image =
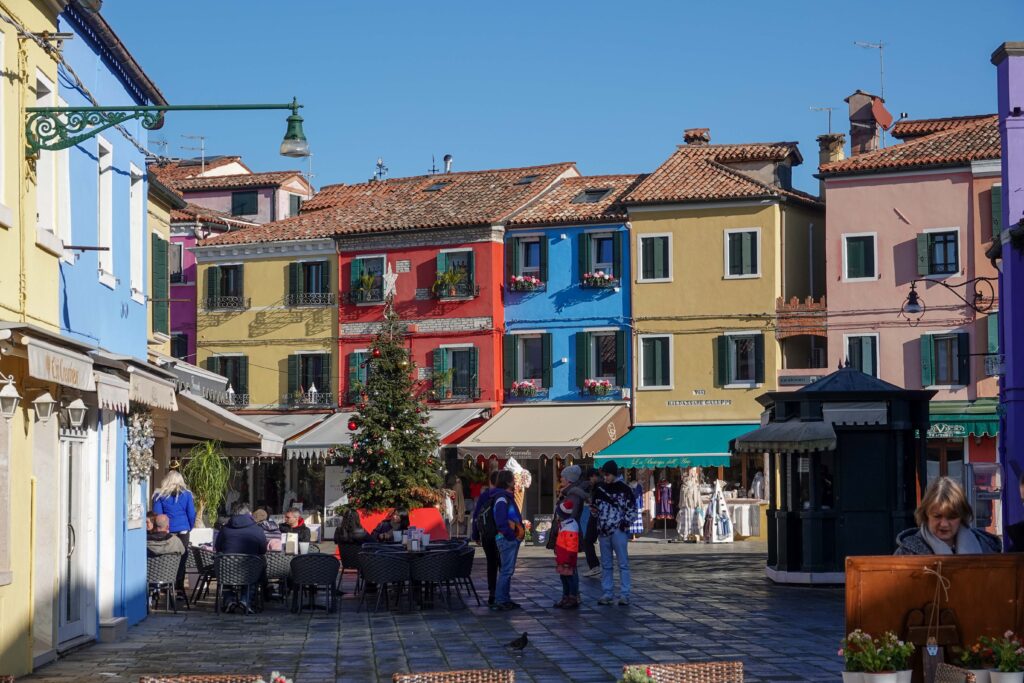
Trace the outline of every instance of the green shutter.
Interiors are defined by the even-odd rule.
[[[539,242],[539,277],[541,281],[546,283],[548,280],[548,239],[546,235],[541,235]]]
[[[217,356],[211,356],[206,359],[206,369],[215,374],[220,375],[220,358]]]
[[[352,258],[350,266],[350,293],[358,292],[359,288],[359,282],[362,271],[362,259],[358,258]]]
[[[503,366],[502,371],[504,390],[511,390],[511,385],[517,378],[517,366],[516,342],[517,340],[515,335],[507,334],[503,336]]]
[[[716,338],[716,376],[718,386],[724,386],[730,383],[731,377],[731,365],[730,342],[729,337],[725,335],[721,335]]]
[[[877,338],[873,336],[863,336],[859,338],[861,360],[860,367],[862,371],[873,376],[877,376]]]
[[[330,292],[330,261],[320,261],[321,268],[320,271],[320,293],[326,294]]]
[[[239,264],[241,265],[236,266],[237,270],[237,282],[235,295],[241,297],[245,297],[244,278],[244,264]]]
[[[623,263],[622,254],[622,232],[615,232],[613,235],[613,258],[612,273],[615,278],[622,280],[623,276],[622,263]]]
[[[295,295],[300,294],[301,280],[301,265],[298,263],[289,263],[287,271],[288,287],[286,292],[290,295]]]
[[[442,253],[437,254],[436,261],[436,270],[438,274],[443,273],[447,271],[447,253]]]
[[[588,377],[590,365],[591,336],[589,333],[580,331],[576,333],[575,337],[576,341],[576,382],[578,387],[582,389],[585,381]]]
[[[169,333],[169,277],[167,257],[168,253],[168,243],[153,233],[151,240],[152,278],[151,299],[153,326],[154,331],[166,334]]]
[[[645,238],[639,237],[639,266],[642,279],[652,279],[656,278],[656,264],[659,238]]]
[[[355,398],[356,386],[362,382],[360,375],[362,359],[360,353],[353,352],[348,355],[348,379],[347,388],[349,401],[354,402]]]
[[[317,384],[317,388],[320,393],[333,393],[331,378],[331,353],[320,354],[319,361],[319,368]]]
[[[469,387],[471,398],[475,398],[476,392],[479,387],[478,367],[479,367],[478,349],[475,346],[468,349],[469,363]]]
[[[967,385],[970,381],[970,367],[971,363],[969,333],[957,333],[957,358],[958,362],[957,375],[957,385]]]
[[[987,354],[999,354],[998,325],[999,313],[995,311],[989,313],[987,317]]]
[[[1001,200],[1002,191],[1001,184],[992,185],[991,192],[991,228],[992,239],[994,239],[999,236],[1002,230],[1002,198]]]
[[[542,350],[541,362],[542,364],[542,376],[541,381],[543,388],[547,389],[551,388],[552,378],[552,335],[548,333],[541,334]]]
[[[248,356],[241,356],[237,357],[238,369],[238,382],[239,386],[234,388],[237,394],[249,394]]]
[[[670,242],[668,237],[664,236],[654,238],[648,241],[653,242],[653,261],[652,270],[654,279],[664,279],[669,277],[669,267],[668,265],[671,255],[668,250]]]
[[[934,344],[932,335],[921,335],[920,340],[921,374],[921,382],[923,387],[931,386],[935,384],[934,373]]]
[[[765,339],[763,334],[758,334],[754,339],[755,363],[755,382],[761,384],[765,383]]]
[[[298,355],[289,355],[287,359],[288,372],[287,381],[287,391],[289,398],[297,391],[299,387],[300,359]]]
[[[620,387],[624,387],[627,381],[627,365],[629,357],[629,341],[630,339],[626,330],[620,330],[615,333],[616,355],[616,385]]]
[[[586,233],[580,233],[578,241],[578,257],[579,273],[578,280],[582,281],[583,274],[589,272],[590,268],[590,236]]]
[[[748,232],[743,232],[740,239],[741,247],[741,274],[746,275],[754,274],[756,271],[756,233]]]
[[[917,269],[918,275],[925,276],[930,274],[929,234],[925,233],[916,235]]]
[[[518,253],[518,238],[511,237],[507,240],[505,246],[505,258],[506,286],[509,287],[513,276],[519,274]]]
[[[474,252],[468,251],[466,254],[466,265],[467,269],[466,278],[466,283],[469,287],[470,291],[470,295],[472,295],[475,282],[475,267]]]

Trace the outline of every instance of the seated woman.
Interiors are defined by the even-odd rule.
[[[894,555],[913,555],[984,554],[1000,552],[1000,542],[996,536],[970,526],[973,514],[963,489],[958,483],[946,476],[932,481],[927,488],[914,515],[920,528],[904,530],[897,535],[897,548]]]
[[[409,528],[409,516],[407,511],[396,509],[374,529],[371,535],[373,539],[384,542],[393,542],[393,531],[403,531]]]

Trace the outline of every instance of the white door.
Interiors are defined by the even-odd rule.
[[[61,455],[61,513],[62,531],[61,535],[60,612],[58,630],[58,642],[63,643],[85,635],[87,628],[88,609],[87,560],[88,556],[87,547],[89,532],[87,525],[84,496],[88,465],[83,458],[83,444],[80,440],[60,440]]]

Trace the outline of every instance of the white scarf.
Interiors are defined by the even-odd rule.
[[[977,538],[968,526],[960,525],[955,541],[955,554],[961,555],[970,554],[982,554],[983,550]],[[921,536],[930,547],[936,555],[949,555],[954,554],[954,550],[950,545],[931,534],[926,524],[920,527]]]

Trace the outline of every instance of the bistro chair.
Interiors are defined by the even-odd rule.
[[[316,593],[318,588],[324,587],[327,597],[327,610],[332,613],[335,609],[334,587],[339,571],[340,564],[337,558],[326,554],[311,554],[297,556],[292,559],[290,567],[293,592],[292,612],[302,612],[302,595],[304,591],[308,596],[308,606],[310,610],[316,610]]]
[[[230,589],[233,595],[232,602],[225,607],[225,611],[231,611],[239,607],[243,609],[243,613],[254,613],[253,604],[261,607],[261,593],[260,586],[266,567],[263,556],[240,554],[216,554],[215,559],[215,572],[218,580],[216,612],[221,612],[225,589]]]
[[[340,543],[338,547],[341,565],[338,578],[338,589],[342,589],[342,583],[345,572],[351,570],[355,572],[356,576],[356,591],[360,590],[359,554],[362,549],[362,545],[355,543]]]
[[[310,543],[308,547],[308,554],[320,554],[321,550],[319,545],[314,543]]]
[[[198,576],[191,598],[191,601],[194,605],[198,599],[203,599],[208,595],[210,583],[216,579],[215,566],[214,560],[215,556],[214,552],[198,546],[191,546],[189,549],[192,555]]]
[[[451,583],[456,577],[459,561],[457,550],[444,552],[428,552],[413,556],[410,562],[410,579],[415,586],[419,581],[419,600],[421,608],[427,601],[433,605],[434,589],[444,602],[446,609],[450,609],[449,599],[451,595]],[[441,591],[442,584],[445,588],[445,592]]]
[[[166,594],[166,610],[176,612],[176,598],[177,592],[175,585],[182,556],[176,554],[158,555],[147,558],[147,576],[149,599],[147,605],[151,604],[155,607],[159,606],[159,601],[162,594]],[[186,608],[189,602],[186,598]]]
[[[481,606],[481,602],[472,578],[472,573],[475,555],[475,548],[471,547],[465,547],[459,550],[457,556],[458,560],[455,571],[454,577],[454,581],[457,591],[463,586],[466,590],[467,596],[472,594],[476,600],[478,606]]]
[[[648,671],[651,678],[657,683],[743,683],[743,661],[725,661],[718,662],[677,663],[673,664],[656,663],[641,665],[627,665],[623,667],[624,674],[629,668],[638,667]]]
[[[289,580],[291,573],[291,557],[279,552],[269,552],[265,555],[266,569],[266,579],[269,587],[276,588],[279,596],[284,600],[289,591]]]
[[[948,664],[944,663],[939,663],[936,668],[934,683],[976,683],[976,677],[971,671]]]
[[[217,674],[213,675],[149,676],[142,676],[139,683],[253,683],[262,680],[262,676],[254,674]]]
[[[389,587],[396,589],[395,607],[398,606],[405,584],[410,581],[410,563],[408,558],[405,554],[364,552],[359,554],[359,561],[363,584],[360,600],[357,606],[357,612],[361,609],[366,600],[368,584],[375,584],[378,591],[374,611],[378,611],[382,597],[387,605],[390,598]]]
[[[392,679],[393,683],[515,683],[514,670],[482,669],[474,670],[462,670],[442,672],[404,673],[394,673]]]

